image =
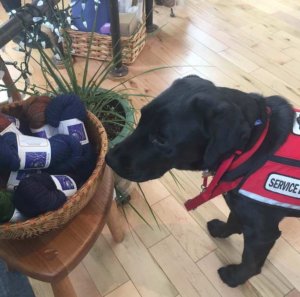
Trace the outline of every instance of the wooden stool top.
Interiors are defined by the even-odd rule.
[[[66,226],[61,229],[47,233],[36,238],[20,240],[0,240],[0,257],[7,263],[9,267],[36,279],[47,282],[54,282],[64,277],[82,260],[96,240],[103,228],[109,211],[111,206],[113,189],[113,175],[111,170],[107,166],[102,181],[94,196],[86,207],[71,221]]]

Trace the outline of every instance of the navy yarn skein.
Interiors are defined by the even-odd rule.
[[[20,167],[20,160],[18,154],[18,150],[17,141],[15,133],[11,132],[7,132],[9,133],[5,133],[2,137],[0,134],[0,171],[7,170],[13,171],[17,171]]]
[[[65,173],[71,170],[75,170],[83,160],[83,149],[79,141],[75,138],[71,136],[67,135],[55,135],[49,139],[50,144],[51,148],[51,155],[50,168],[54,170],[56,174]],[[20,161],[18,153],[18,148],[16,136],[13,132],[9,132],[0,137],[0,170],[6,170],[17,171],[20,167]]]
[[[13,202],[15,206],[21,213],[27,217],[34,217],[47,212],[56,210],[62,206],[66,201],[67,199],[64,193],[56,188],[56,186],[50,175],[46,173],[40,174],[35,174],[28,177],[22,180],[14,193],[13,198]]]
[[[69,172],[68,172],[75,181],[76,183],[79,187],[83,185],[86,180],[90,177],[92,173],[95,168],[97,159],[97,155],[95,150],[92,146],[91,144],[84,144],[86,145],[82,146],[83,150],[82,160],[79,165],[77,170],[73,170]]]
[[[54,172],[57,174],[64,174],[71,170],[76,170],[83,159],[83,149],[80,143],[77,139],[72,136],[57,134],[59,135],[52,136],[49,140],[51,148],[51,159],[50,163],[49,170]]]
[[[66,94],[64,95],[60,95],[52,99],[46,108],[45,113],[46,119],[46,123],[54,127],[58,127],[60,121],[62,121],[75,118],[83,122],[85,121],[87,116],[86,109],[84,104],[77,95],[73,94]]]

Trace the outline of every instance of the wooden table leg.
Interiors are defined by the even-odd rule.
[[[75,297],[77,296],[74,289],[68,276],[66,276],[66,277],[58,281],[51,283],[52,289],[55,297]]]
[[[124,238],[124,230],[122,226],[120,214],[115,200],[113,200],[112,203],[110,211],[107,218],[107,224],[110,231],[114,240],[118,243],[122,241]]]

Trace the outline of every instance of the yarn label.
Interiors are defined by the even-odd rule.
[[[17,128],[14,123],[11,123],[10,125],[5,128],[1,133],[0,131],[0,135],[4,135],[5,133],[12,132],[16,134],[21,134],[21,133]]]
[[[20,160],[20,169],[41,169],[49,167],[51,159],[51,149],[49,141],[47,139],[22,135],[17,135],[18,147],[18,153]]]
[[[20,181],[28,177],[33,174],[39,173],[42,171],[38,170],[21,170],[17,171],[12,171],[10,174],[7,184],[7,188],[9,191],[13,191],[16,190],[17,186],[19,185]]]
[[[82,145],[89,143],[88,135],[87,134],[84,123],[81,121],[77,119],[71,119],[69,120],[65,120],[60,122],[58,129],[59,134],[63,134],[75,136],[74,137],[79,140]]]
[[[26,219],[26,217],[20,213],[16,208],[10,220],[8,221],[11,223],[16,223],[21,221],[25,221]]]
[[[53,180],[58,190],[60,190],[68,197],[69,197],[75,194],[77,190],[77,186],[75,182],[71,177],[64,175],[51,175],[51,177]]]
[[[13,122],[17,129],[18,128],[19,130],[20,126],[20,121],[16,118],[12,116],[8,115],[7,116],[8,120],[9,119],[10,122],[11,120],[12,124]]]
[[[58,134],[58,129],[51,126],[47,124],[42,127],[38,129],[34,129],[32,128],[30,129],[32,133],[35,137],[38,137],[48,139],[57,134]]]

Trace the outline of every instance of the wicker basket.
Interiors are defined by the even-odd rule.
[[[122,55],[122,62],[125,64],[129,64],[133,63],[139,54],[142,50],[145,44],[146,40],[146,27],[144,22],[138,29],[135,34],[128,37],[121,37]],[[93,38],[91,48],[90,58],[103,61],[110,61],[112,58],[112,41],[111,36],[97,33],[93,32]],[[89,46],[89,41],[91,37],[92,33],[72,30],[67,30],[72,46],[73,51],[72,55],[86,58]],[[63,47],[66,49],[66,42]]]
[[[89,138],[99,153],[95,169],[90,177],[82,187],[77,191],[75,195],[71,196],[63,206],[59,209],[22,222],[14,223],[6,223],[0,225],[0,239],[20,239],[32,237],[61,227],[74,217],[80,210],[84,208],[93,196],[103,176],[105,165],[104,158],[107,151],[108,143],[106,133],[101,123],[93,114],[89,112],[86,127]],[[22,111],[22,105],[27,101],[22,101],[3,106],[0,111],[18,117]]]

